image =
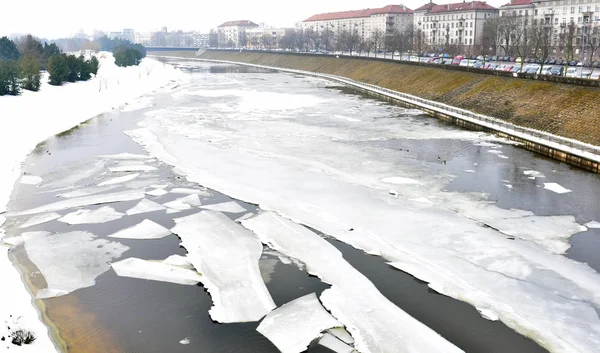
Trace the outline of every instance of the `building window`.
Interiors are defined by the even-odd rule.
[[[572,6],[570,9],[572,11],[569,11],[573,14],[575,11],[575,7]]]
[[[579,6],[578,9],[578,13],[582,13],[583,11],[583,6]]]
[[[528,16],[528,10],[525,10],[525,16]]]
[[[535,13],[536,17],[538,15],[538,11],[536,8]]]
[[[469,39],[469,44],[472,44],[472,38]]]
[[[559,23],[559,19],[557,18],[555,18],[555,24],[558,24]]]
[[[578,23],[582,23],[583,21],[582,17],[578,17]]]
[[[519,16],[523,15],[522,14],[522,10],[519,10]]]

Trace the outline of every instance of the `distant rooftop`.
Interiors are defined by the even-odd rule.
[[[531,5],[533,4],[533,0],[511,0],[511,2],[501,6],[501,7],[518,6],[527,5]]]
[[[496,8],[488,4],[484,1],[472,1],[468,2],[464,1],[463,2],[453,3],[441,5],[438,5],[432,2],[424,5],[415,10],[415,12],[420,11],[426,11],[430,13],[435,13],[456,12],[472,10],[495,10]],[[512,0],[515,1],[527,1],[525,0]]]
[[[241,26],[254,26],[258,27],[259,26],[255,23],[251,21],[247,20],[239,20],[235,21],[229,21],[222,24],[217,27],[222,27]]]
[[[312,16],[303,22],[317,21],[321,21],[334,20],[355,18],[368,17],[375,14],[400,13],[412,13],[412,10],[403,5],[388,5],[381,8],[370,9],[356,10],[346,11],[327,13],[317,14]]]

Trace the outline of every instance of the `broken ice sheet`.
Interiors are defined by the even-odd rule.
[[[110,167],[109,170],[111,172],[124,172],[143,171],[153,171],[157,169],[156,167],[141,164],[137,164],[133,165],[123,165],[115,167]]]
[[[70,213],[58,219],[58,221],[70,224],[86,224],[103,223],[115,220],[120,218],[124,216],[124,214],[116,211],[111,207],[107,206],[102,207],[97,209],[92,210],[86,209],[78,210]]]
[[[271,312],[265,317],[256,330],[267,338],[283,353],[299,353],[305,351],[311,342],[320,336],[322,331],[334,327],[342,325],[324,309],[314,293],[311,293],[287,303]]]
[[[545,178],[545,176],[543,173],[533,170],[526,170],[522,173],[532,178]]]
[[[557,183],[544,183],[544,188],[559,194],[568,193],[572,191],[572,190],[564,188],[564,187]]]
[[[52,212],[48,213],[38,215],[31,217],[26,221],[22,223],[19,227],[21,229],[48,222],[61,217],[58,213]]]
[[[168,264],[163,261],[151,261],[135,258],[130,258],[112,263],[112,267],[118,276],[174,283],[186,285],[195,285],[200,282],[202,276],[195,271]]]
[[[160,188],[156,188],[158,189],[154,189],[149,191],[144,192],[148,195],[153,196],[162,196],[168,193],[168,192]]]
[[[208,192],[204,190],[199,189],[185,188],[174,188],[169,192],[177,194],[195,194],[205,196],[211,196],[211,193]]]
[[[47,288],[38,291],[37,298],[45,298],[53,296],[66,294],[78,289],[89,287],[95,284],[95,278],[109,269],[109,262],[123,254],[129,248],[117,242],[113,242],[103,239],[96,239],[96,235],[86,232],[78,231],[60,234],[51,234],[47,232],[27,232],[22,234],[28,258],[34,263],[46,280]]]
[[[122,183],[133,180],[134,179],[140,175],[139,173],[132,173],[134,174],[129,174],[119,177],[112,178],[104,181],[98,184],[97,186],[113,185],[116,184]]]
[[[319,341],[319,344],[337,353],[349,353],[356,352],[354,348],[343,342],[339,339],[333,335],[329,333],[325,333]]]
[[[170,202],[165,203],[164,206],[168,207],[168,208],[180,211],[190,209],[191,207],[195,207],[200,206],[201,202],[197,194],[192,194],[175,200]]]
[[[64,198],[70,198],[86,196],[104,192],[120,187],[117,185],[108,185],[110,186],[84,188],[71,191],[59,194],[57,196]]]
[[[108,236],[112,238],[133,239],[159,239],[163,238],[168,235],[172,234],[170,230],[148,219],[144,219],[143,221],[133,226],[119,231]]]
[[[143,191],[135,190],[129,190],[127,191],[104,194],[79,197],[60,201],[48,204],[31,209],[16,212],[12,212],[7,215],[12,217],[57,211],[71,208],[115,202],[130,201],[143,198],[144,194]]]
[[[21,184],[32,185],[37,185],[43,182],[43,180],[42,178],[38,176],[28,175],[23,175],[22,177],[21,175],[20,182]]]
[[[587,223],[584,225],[588,228],[599,228],[600,230],[600,222],[596,221],[591,221]]]
[[[121,154],[106,155],[102,155],[99,157],[110,159],[124,160],[131,159],[152,159],[153,157],[146,155],[137,154],[129,153],[119,153]]]
[[[230,202],[226,202],[217,204],[206,205],[202,205],[201,208],[209,210],[214,210],[222,212],[233,213],[239,213],[244,212],[247,210],[237,203],[232,201],[228,201]]]
[[[276,307],[263,281],[259,268],[259,262],[262,252],[262,245],[253,234],[221,213],[214,211],[203,211],[196,214],[175,219],[176,225],[171,231],[181,238],[183,247],[188,251],[187,259],[193,264],[197,271],[203,274],[201,281],[210,293],[214,305],[209,312],[212,319],[222,323],[245,322],[256,321]]]
[[[165,210],[165,207],[157,203],[147,199],[142,199],[141,201],[132,208],[126,211],[127,216],[128,215],[133,215],[143,213]]]

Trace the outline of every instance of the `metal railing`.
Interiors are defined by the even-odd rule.
[[[490,116],[474,113],[470,111],[412,95],[334,75],[318,73],[315,72],[262,65],[231,61],[193,58],[185,60],[192,60],[230,64],[260,68],[269,70],[293,73],[327,79],[392,98],[421,108],[460,119],[503,133],[583,158],[600,163],[600,146],[591,145],[580,141],[551,134],[547,132],[515,125]]]

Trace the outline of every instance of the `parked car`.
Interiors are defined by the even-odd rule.
[[[564,67],[560,66],[554,66],[556,67],[552,67],[550,71],[550,74],[556,76],[563,76],[564,74]]]
[[[509,71],[512,73],[519,73],[520,71],[520,66],[515,66]]]
[[[479,62],[474,62],[476,63],[472,66],[475,68],[481,68],[483,67],[483,63],[478,61]]]
[[[506,65],[498,65],[495,69],[495,71],[503,71],[505,66]]]
[[[459,65],[462,66],[468,66],[469,62],[469,60],[468,59],[464,59],[460,61]]]
[[[592,73],[593,72],[589,69],[583,69],[579,71],[579,77],[582,78],[586,78],[586,79],[590,77]]]
[[[524,61],[524,63],[529,63],[530,61],[530,59],[529,58],[525,58]]]
[[[494,70],[500,65],[496,64],[489,64],[487,67],[487,69],[492,70]]]
[[[511,62],[515,62],[516,59],[514,57],[510,57],[509,60]]]
[[[549,61],[548,59],[548,64],[550,65],[554,65],[556,64],[556,60],[554,59],[550,59]]]
[[[444,65],[452,65],[453,61],[452,59],[444,59],[443,62]]]
[[[595,71],[597,72],[593,72],[590,76],[589,79],[596,80],[600,80],[600,71]]]
[[[576,60],[571,61],[569,62],[569,66],[577,66],[579,62]]]
[[[596,68],[600,67],[600,62],[596,61],[592,62],[591,66],[592,68]]]
[[[464,58],[464,56],[462,56],[458,55],[460,56],[455,56],[453,60],[452,65],[460,65],[461,62]]]
[[[566,76],[569,77],[578,77],[578,69],[575,67],[569,67],[568,69],[567,67]]]
[[[491,57],[490,60],[493,61],[497,61],[497,58],[499,58],[495,55]]]
[[[514,66],[512,65],[506,65],[503,70],[505,72],[510,72]]]
[[[551,75],[551,69],[554,67],[549,66],[545,66],[541,69],[540,74],[543,75]]]

